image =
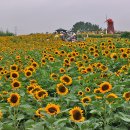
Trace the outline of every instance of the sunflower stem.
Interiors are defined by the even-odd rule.
[[[106,117],[107,116],[106,113],[107,115],[106,111],[107,113],[106,108],[106,104],[105,95],[104,98],[104,123],[103,127],[104,125],[104,130],[105,130],[105,128],[107,124]]]
[[[14,126],[15,130],[17,130],[17,124],[16,126],[17,122],[16,119],[16,115],[15,106],[13,110],[14,110],[13,116],[14,114],[14,119],[13,117],[14,122]]]

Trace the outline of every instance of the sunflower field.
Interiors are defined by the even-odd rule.
[[[66,42],[54,37],[52,34],[33,34],[31,35],[26,35],[6,37],[0,37],[0,130],[73,130],[130,130],[130,40],[121,38],[88,38],[84,41],[76,42]]]

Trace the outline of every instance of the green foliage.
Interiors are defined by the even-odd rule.
[[[0,36],[14,36],[15,34],[11,32],[10,33],[7,29],[6,32],[2,31],[0,31]]]
[[[130,32],[125,32],[121,34],[121,37],[124,38],[130,38]]]
[[[103,38],[101,37],[105,38],[109,37],[114,38],[119,38],[121,36],[118,34],[104,34],[103,36],[100,34],[89,34],[89,37],[94,38]]]
[[[83,32],[94,31],[98,31],[102,29],[98,26],[99,25],[93,24],[89,22],[83,23],[85,22],[80,21],[80,22],[75,23],[72,28],[72,31],[76,32],[79,31]]]

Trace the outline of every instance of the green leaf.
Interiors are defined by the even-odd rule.
[[[37,124],[33,125],[34,130],[44,130],[44,125],[43,127],[44,122],[38,122],[40,123],[35,123]]]
[[[24,119],[24,115],[22,114],[18,114],[17,116],[17,120],[19,120],[19,121],[23,119]]]
[[[31,128],[34,123],[34,120],[30,119],[31,120],[27,120],[24,124],[25,125],[25,129]]]
[[[120,114],[119,119],[120,117],[123,121],[130,122],[130,116],[125,114],[121,112],[119,112],[119,116]]]
[[[54,122],[54,125],[57,125],[63,122],[64,120],[64,122],[69,120],[66,118],[62,118],[64,119],[60,119]]]
[[[67,127],[66,127],[61,130],[74,130],[74,129]]]
[[[2,130],[16,130],[13,126],[6,124],[4,124]]]
[[[104,130],[112,130],[111,126],[108,125],[104,127]]]

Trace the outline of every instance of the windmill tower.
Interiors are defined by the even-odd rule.
[[[106,19],[107,25],[107,33],[110,34],[114,34],[115,30],[114,32],[114,24],[113,20],[109,18],[110,19]]]

